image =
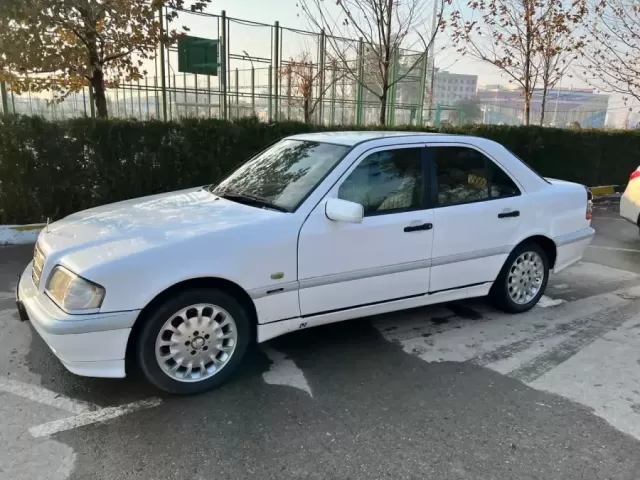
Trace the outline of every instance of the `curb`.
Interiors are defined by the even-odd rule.
[[[626,187],[626,185],[609,185],[607,186],[602,186],[590,187],[589,189],[592,194],[592,200],[594,204],[603,203],[618,203],[620,200],[620,198]]]
[[[11,245],[35,243],[40,232],[44,228],[46,224],[31,224],[27,225],[0,225],[0,245]]]

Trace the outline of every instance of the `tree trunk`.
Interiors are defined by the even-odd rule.
[[[95,69],[92,76],[91,81],[91,85],[93,89],[94,93],[94,98],[96,109],[96,113],[98,118],[108,118],[108,113],[107,108],[104,78],[103,72],[99,69]]]
[[[306,96],[303,101],[303,105],[304,121],[306,123],[311,123],[311,119],[312,113],[310,110],[310,99]]]
[[[379,124],[383,126],[386,125],[387,105],[388,93],[388,89],[384,87],[383,87],[381,96],[378,98],[380,98],[381,106],[380,111]]]
[[[527,126],[530,124],[530,98],[529,94],[526,94],[525,97],[524,113],[523,124]]]
[[[544,121],[546,105],[548,90],[548,89],[546,84],[543,89],[543,94],[541,102],[541,107],[540,126],[544,126]]]

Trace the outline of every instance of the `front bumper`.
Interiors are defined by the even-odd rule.
[[[125,377],[125,355],[127,342],[133,325],[140,311],[132,311],[109,313],[99,313],[83,315],[70,315],[59,308],[46,294],[39,292],[32,280],[32,264],[29,264],[21,276],[17,290],[18,308],[23,310],[20,315],[25,313],[38,333],[69,371],[79,375],[101,377]]]

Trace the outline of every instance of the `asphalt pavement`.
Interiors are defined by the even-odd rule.
[[[0,248],[0,443],[0,479],[41,479],[297,479],[638,479],[640,470],[640,236],[637,228],[618,218],[614,210],[600,208],[593,222],[597,234],[582,263],[552,277],[542,305],[523,315],[505,315],[479,300],[416,309],[296,332],[254,349],[239,378],[216,391],[193,397],[171,397],[160,394],[137,375],[121,380],[91,379],[69,374],[27,323],[19,323],[12,300],[17,276],[32,255],[32,246]]]

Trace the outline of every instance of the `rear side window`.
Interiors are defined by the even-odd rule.
[[[509,197],[520,195],[520,191],[513,181],[497,164],[480,152],[468,147],[449,146],[444,147],[429,147],[435,166],[437,190],[437,206],[444,206],[469,203]]]

